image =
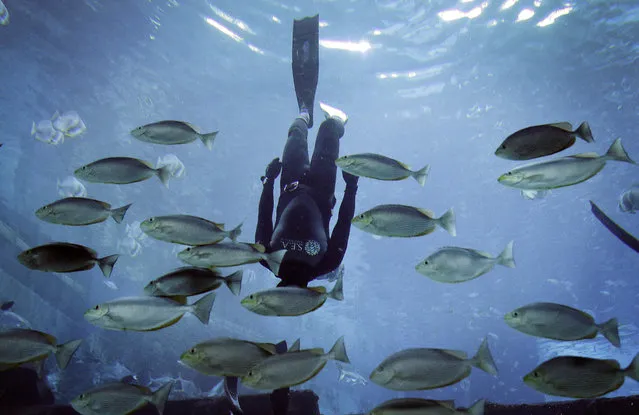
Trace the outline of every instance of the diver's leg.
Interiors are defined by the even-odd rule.
[[[309,160],[307,136],[308,136],[308,129],[307,125],[303,119],[298,117],[294,120],[289,129],[287,142],[286,142],[282,158],[282,171],[280,181],[280,188],[282,194],[286,185],[302,179],[308,170],[309,166]]]
[[[288,413],[289,399],[289,388],[283,388],[275,390],[271,393],[270,398],[272,409],[273,415],[285,415]],[[282,341],[275,346],[277,354],[281,354],[286,353],[288,349],[286,341]]]
[[[315,193],[317,202],[324,215],[324,225],[327,230],[330,219],[330,211],[334,204],[335,199],[334,195],[335,189],[337,168],[335,161],[339,156],[339,140],[344,134],[344,125],[347,120],[346,115],[340,111],[339,116],[325,110],[326,119],[320,126],[317,136],[309,172],[309,182]],[[321,103],[323,109],[326,107]]]
[[[314,99],[318,81],[319,61],[319,16],[316,15],[298,20],[294,20],[292,46],[292,70],[294,83],[300,114],[307,114],[307,124],[310,129],[313,125],[313,113]]]

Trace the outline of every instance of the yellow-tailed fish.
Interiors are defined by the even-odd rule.
[[[565,122],[533,126],[517,131],[506,138],[494,153],[499,157],[511,160],[528,160],[545,156],[557,153],[572,146],[575,142],[576,136],[589,143],[595,142],[588,123],[584,122],[574,131],[572,131],[572,124]]]
[[[243,276],[243,271],[239,270],[229,275],[224,277],[216,270],[207,268],[193,267],[182,267],[164,275],[148,283],[144,290],[146,294],[159,297],[190,296],[200,294],[217,289],[224,283],[234,295],[239,295]]]
[[[75,411],[83,415],[128,415],[149,404],[153,405],[159,414],[162,415],[167,400],[174,383],[175,382],[171,381],[162,386],[155,392],[144,386],[119,382],[115,382],[104,384],[83,393],[72,400],[71,405]]]
[[[370,378],[373,382],[388,389],[401,391],[434,389],[454,384],[462,380],[470,375],[472,367],[476,367],[492,375],[497,375],[497,370],[487,343],[487,339],[484,339],[476,355],[469,359],[464,351],[424,348],[411,348],[396,353],[388,357],[371,373]]]
[[[272,272],[276,275],[278,274],[280,265],[287,251],[283,249],[269,253],[265,253],[265,247],[260,244],[237,243],[231,242],[222,242],[214,244],[190,247],[178,253],[178,258],[189,265],[200,267],[222,267],[235,266],[252,263],[256,263],[262,260],[267,262]]]
[[[121,223],[125,215],[131,204],[128,204],[119,208],[112,209],[110,204],[100,201],[92,199],[80,197],[68,197],[46,205],[38,209],[35,213],[38,218],[49,223],[71,226],[83,226],[103,222],[110,217],[117,223]]]
[[[216,223],[210,221],[199,217],[188,215],[168,215],[148,218],[140,224],[140,229],[147,235],[159,240],[180,244],[194,246],[212,244],[217,243],[226,237],[235,242],[241,233],[242,223],[230,231],[225,231],[224,224]]]
[[[513,241],[511,241],[499,256],[493,257],[488,253],[468,248],[454,247],[445,247],[441,248],[417,264],[415,268],[419,273],[439,282],[450,283],[460,283],[474,279],[492,270],[496,264],[511,268],[515,268],[515,263],[513,255]]]
[[[611,160],[636,164],[629,156],[621,144],[621,140],[617,138],[605,154],[600,156],[595,153],[587,153],[564,157],[549,161],[520,166],[502,175],[497,179],[500,183],[506,186],[524,190],[549,190],[574,185],[585,181],[593,177],[603,169],[607,161]]]
[[[264,390],[272,390],[302,384],[316,376],[324,367],[329,360],[337,360],[346,363],[350,363],[346,351],[343,337],[340,337],[328,353],[324,353],[323,349],[309,349],[270,356],[251,368],[248,374],[241,378],[242,384],[255,389]]]
[[[417,171],[412,171],[409,166],[394,159],[382,155],[371,153],[356,154],[343,156],[335,161],[336,165],[345,171],[353,175],[366,177],[380,180],[395,181],[413,177],[419,184],[423,186],[428,176],[431,167],[428,165]]]
[[[558,396],[574,398],[597,398],[620,388],[623,384],[626,376],[639,382],[639,355],[636,355],[628,367],[623,370],[617,360],[606,360],[574,356],[559,356],[542,363],[524,377],[524,383],[530,387],[544,394]]]
[[[439,218],[435,218],[434,213],[428,210],[410,206],[394,204],[389,204],[385,205],[379,205],[367,211],[356,216],[352,221],[353,225],[362,230],[375,235],[393,237],[415,237],[429,234],[433,232],[437,226],[441,227],[454,236],[456,235],[455,216],[452,208]]]
[[[599,332],[616,347],[620,347],[620,340],[618,330],[618,320],[614,318],[600,324],[597,324],[592,316],[580,310],[560,304],[544,302],[537,302],[515,309],[504,316],[506,323],[511,327],[523,333],[538,337],[557,340],[570,341],[594,338]]]
[[[626,212],[631,214],[635,214],[638,209],[639,211],[639,184],[634,186],[625,192],[620,196],[619,205],[619,211]]]
[[[208,324],[210,314],[215,298],[215,293],[208,293],[193,304],[187,305],[169,298],[148,296],[144,297],[127,297],[121,298],[94,306],[84,313],[85,319],[92,324],[105,329],[125,331],[153,331],[168,327],[178,322],[186,312],[192,313],[204,324]]]
[[[168,187],[168,183],[171,173],[170,166],[164,166],[156,169],[152,167],[150,163],[140,159],[125,157],[112,157],[108,158],[104,158],[78,168],[74,173],[75,177],[82,180],[93,183],[116,184],[127,184],[134,183],[146,180],[156,175],[164,185]]]
[[[91,269],[97,264],[105,277],[109,277],[119,256],[118,254],[111,255],[103,258],[98,258],[97,253],[93,250],[84,246],[70,243],[56,242],[31,248],[24,251],[17,256],[20,263],[30,269],[47,272],[77,272]]]
[[[21,329],[17,328],[6,331],[0,333],[0,371],[7,370],[29,362],[41,362],[53,353],[59,368],[64,369],[67,365],[83,340],[75,340],[62,344],[58,344],[57,339],[53,336],[43,332],[29,329]]]
[[[169,145],[185,144],[200,139],[210,151],[211,150],[218,131],[204,134],[200,133],[194,126],[186,122],[180,121],[167,120],[144,125],[136,128],[131,131],[131,135],[140,141],[158,144]]]

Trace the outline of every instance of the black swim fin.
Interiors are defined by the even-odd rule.
[[[271,403],[272,411],[274,415],[285,415],[288,413],[289,401],[289,388],[283,388],[275,390],[271,393],[270,398]],[[276,354],[283,354],[287,352],[287,345],[286,341],[282,341],[275,346]]]
[[[292,68],[294,85],[300,112],[306,110],[309,115],[308,128],[312,127],[313,123],[313,114],[314,100],[318,82],[319,62],[319,14],[311,17],[307,17],[300,20],[294,20],[293,30],[292,51]]]

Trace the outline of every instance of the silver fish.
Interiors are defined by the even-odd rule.
[[[205,134],[201,134],[195,127],[190,124],[185,122],[168,120],[169,121],[162,121],[141,126],[136,128],[131,131],[131,135],[141,141],[158,144],[170,145],[183,144],[189,143],[199,139],[203,142],[208,149],[211,150],[218,131]]]
[[[126,415],[138,410],[150,403],[154,406],[159,414],[163,414],[164,408],[174,383],[175,382],[171,381],[160,387],[156,392],[152,392],[147,387],[123,382],[115,382],[102,385],[85,392],[73,399],[70,403],[74,410],[83,415]]]
[[[219,272],[208,268],[192,267],[183,267],[164,275],[148,283],[144,290],[147,295],[162,297],[187,296],[192,296],[215,290],[224,283],[234,295],[239,295],[243,276],[243,270],[237,271],[225,277],[221,276]]]
[[[416,265],[416,271],[438,282],[451,283],[458,283],[468,281],[476,278],[487,273],[493,269],[496,264],[511,268],[515,267],[513,252],[513,241],[511,241],[499,256],[493,257],[488,253],[468,248],[454,247],[445,247],[441,248]]]
[[[343,284],[341,279],[338,279],[332,290],[328,293],[325,287],[318,287],[306,288],[290,286],[286,287],[278,287],[254,293],[244,298],[241,303],[245,308],[257,314],[268,316],[297,316],[309,313],[319,308],[330,298],[340,301],[343,300]]]
[[[564,157],[549,161],[521,166],[514,169],[500,176],[497,180],[503,185],[525,190],[549,190],[574,185],[585,181],[593,177],[603,169],[607,161],[611,160],[637,164],[629,157],[621,143],[621,139],[616,139],[605,155],[599,156],[595,153],[587,153]]]
[[[484,339],[476,355],[469,359],[464,351],[424,348],[415,348],[403,350],[388,357],[371,373],[370,378],[373,382],[388,389],[401,391],[434,389],[454,384],[464,379],[470,375],[473,366],[493,375],[497,375],[497,370],[487,343],[487,339]]]
[[[93,199],[78,197],[69,197],[54,202],[38,209],[35,213],[38,218],[49,223],[73,226],[83,226],[103,222],[110,217],[117,223],[121,223],[127,211],[132,203],[116,209],[111,209],[111,205],[107,203]]]
[[[203,374],[210,376],[226,376],[239,377],[246,376],[251,368],[268,357],[276,354],[276,348],[274,344],[268,343],[257,343],[239,339],[229,338],[219,338],[196,344],[182,354],[179,361]]]
[[[413,177],[420,185],[424,185],[430,170],[429,164],[417,171],[412,171],[409,166],[394,159],[382,155],[371,153],[356,154],[343,156],[335,161],[336,165],[344,171],[356,176],[361,176],[381,180],[395,181]]]
[[[618,330],[618,323],[616,317],[598,325],[592,316],[580,310],[560,304],[543,302],[538,302],[521,307],[505,315],[504,319],[509,326],[523,333],[538,337],[568,341],[594,338],[599,332],[616,347],[620,347],[620,340]]]
[[[572,125],[567,122],[559,123],[533,126],[518,131],[512,134],[505,139],[495,152],[498,157],[511,160],[528,160],[545,156],[557,153],[572,146],[575,142],[576,136],[589,143],[595,142],[588,123],[584,122],[574,131],[572,131]]]
[[[196,216],[186,215],[167,215],[152,217],[147,219],[140,224],[140,229],[146,234],[156,239],[179,244],[195,246],[201,245],[214,244],[222,240],[226,237],[235,242],[242,231],[242,223],[230,231],[224,231],[224,224],[216,223]]]
[[[168,187],[168,181],[170,177],[170,170],[169,166],[165,166],[155,169],[147,162],[142,160],[126,157],[112,157],[108,158],[104,158],[83,166],[75,170],[74,174],[77,178],[93,183],[118,184],[127,184],[134,183],[146,180],[156,175],[164,185]]]
[[[193,314],[204,324],[208,324],[210,314],[215,298],[215,293],[209,293],[190,305],[186,305],[168,298],[158,297],[125,297],[97,305],[85,312],[84,316],[87,321],[99,327],[112,330],[153,331],[168,327],[176,323],[188,312]]]
[[[86,126],[76,111],[68,111],[61,115],[57,110],[51,119],[53,127],[68,137],[74,138],[82,134],[86,131]]]
[[[346,363],[350,363],[346,351],[343,337],[340,337],[328,353],[324,353],[323,349],[312,349],[273,355],[265,359],[253,367],[246,376],[241,378],[242,384],[255,389],[266,390],[271,390],[298,385],[306,382],[318,374],[324,367],[329,360],[337,360]]]
[[[84,246],[70,243],[58,242],[39,246],[25,250],[18,255],[18,259],[20,263],[30,269],[47,272],[77,272],[91,269],[97,264],[105,277],[109,277],[119,256],[118,254],[111,255],[103,258],[98,258],[97,253],[93,250]]]
[[[465,415],[484,415],[485,400],[479,400],[466,410],[455,408],[454,401],[441,401],[416,398],[401,398],[387,401],[371,410],[368,415]]]
[[[352,219],[352,224],[362,230],[375,235],[393,237],[415,237],[429,234],[433,232],[437,226],[441,227],[454,236],[456,235],[455,216],[452,208],[439,218],[435,218],[434,213],[428,210],[410,206],[394,204],[388,204],[384,205],[379,205],[369,210],[358,215]]]
[[[0,371],[7,370],[21,365],[28,362],[37,362],[42,361],[53,353],[59,368],[64,370],[83,340],[75,340],[62,344],[58,344],[57,339],[53,336],[46,333],[34,330],[17,328],[6,331],[0,333]]]
[[[605,360],[574,356],[560,356],[549,360],[536,367],[533,371],[524,376],[523,381],[530,387],[544,394],[558,396],[576,398],[597,398],[620,388],[623,385],[626,375],[639,382],[639,356],[638,354],[627,368],[621,369],[619,362],[615,360]]]
[[[269,253],[265,253],[265,249],[263,245],[257,244],[238,243],[228,242],[221,242],[214,244],[190,247],[178,253],[178,258],[189,265],[201,267],[227,267],[259,262],[265,259],[274,275],[278,274],[280,265],[287,250],[280,250]]]

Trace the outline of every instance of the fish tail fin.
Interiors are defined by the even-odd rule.
[[[120,255],[119,254],[115,254],[102,258],[98,259],[98,264],[103,274],[107,278],[109,278],[112,272],[114,266],[118,259]]]
[[[500,255],[498,256],[497,261],[498,264],[506,267],[513,268],[516,266],[513,254],[513,247],[514,241],[510,241]]]
[[[168,188],[168,180],[170,179],[171,175],[170,167],[171,166],[167,165],[156,169],[156,173],[158,177],[164,186]]]
[[[494,376],[497,376],[498,371],[489,348],[487,338],[484,338],[476,355],[472,359],[472,365]]]
[[[437,220],[440,226],[448,232],[452,236],[456,236],[456,221],[454,211],[451,207],[447,212],[438,219]]]
[[[426,165],[421,169],[417,171],[412,173],[412,177],[422,186],[424,186],[430,172],[430,165]]]
[[[468,408],[467,413],[470,415],[484,415],[485,405],[485,401],[486,400],[483,399],[476,401],[472,406]]]
[[[344,336],[341,336],[335,343],[331,349],[328,353],[330,359],[340,361],[346,363],[350,363],[349,359],[346,352],[344,340]]]
[[[36,125],[34,121],[32,121],[31,135],[35,135],[37,131]]]
[[[279,269],[282,261],[287,251],[284,249],[267,254],[263,254],[263,258],[267,263],[272,272],[276,275],[279,273]]]
[[[62,370],[66,368],[70,360],[82,342],[82,339],[78,339],[56,346],[56,349],[54,353],[55,357],[58,367]]]
[[[579,125],[579,126],[575,132],[578,137],[589,143],[591,143],[595,142],[594,138],[591,131],[589,124],[586,120]]]
[[[111,216],[116,223],[121,223],[127,211],[132,205],[133,204],[128,204],[126,205],[121,207],[113,210],[111,212]]]
[[[337,279],[336,283],[328,295],[331,298],[336,300],[341,301],[344,299],[343,290],[343,280],[341,276]]]
[[[288,350],[288,352],[295,352],[300,351],[301,347],[301,342],[300,338],[299,338],[295,340],[295,341]]]
[[[232,293],[237,296],[241,293],[241,287],[243,276],[243,270],[238,270],[225,278],[225,282],[227,286]]]
[[[157,390],[150,396],[149,401],[153,406],[155,406],[159,415],[163,415],[164,408],[167,401],[172,388],[174,384],[173,379],[162,386]]]
[[[608,159],[625,162],[633,164],[636,164],[629,156],[624,148],[621,143],[621,139],[617,138],[610,147],[606,153],[604,157],[607,157]]]
[[[207,134],[200,134],[200,138],[204,144],[207,148],[207,149],[212,150],[213,144],[217,135],[219,131],[215,131]]]
[[[210,314],[215,300],[216,294],[214,293],[209,293],[201,298],[192,305],[192,312],[204,325],[208,324],[210,318]]]
[[[616,347],[620,347],[620,340],[618,328],[618,320],[615,318],[613,318],[597,326],[601,334],[612,344]]]
[[[241,236],[243,223],[240,223],[240,224],[230,231],[228,233],[228,238],[232,240],[234,242],[236,242],[238,237]]]
[[[628,376],[635,380],[635,381],[639,381],[639,354],[637,354],[634,358],[630,364],[624,371],[624,375]]]

